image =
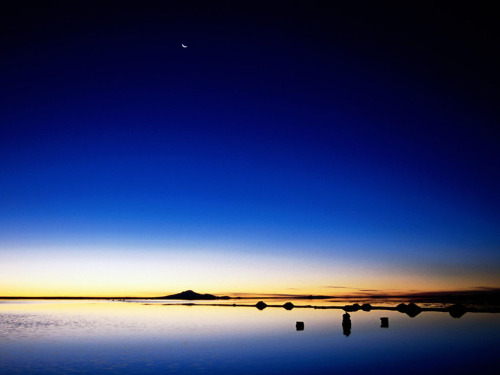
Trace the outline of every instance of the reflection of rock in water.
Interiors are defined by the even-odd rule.
[[[256,309],[262,310],[266,308],[267,306],[267,304],[262,301],[259,301],[255,306],[258,308]]]
[[[284,308],[287,310],[292,310],[294,307],[293,303],[289,302],[288,302],[284,304],[283,307]]]
[[[296,330],[299,331],[303,331],[304,329],[304,322],[298,321],[296,323]]]
[[[389,326],[389,318],[387,317],[383,317],[379,318],[381,319],[381,327],[384,328],[388,328]]]
[[[402,313],[404,313],[413,318],[414,317],[421,313],[422,309],[417,305],[412,302],[407,305],[403,303],[399,304],[396,308],[396,310]]]
[[[446,308],[445,310],[449,312],[450,316],[451,316],[454,318],[460,318],[467,312],[467,308],[464,306],[460,304],[456,304]]]
[[[351,333],[351,323],[350,316],[348,313],[344,313],[343,316],[342,323],[343,333],[347,338]]]

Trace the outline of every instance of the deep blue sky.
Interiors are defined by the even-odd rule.
[[[81,245],[117,256],[132,251],[146,254],[182,254],[194,250],[208,254],[222,250],[236,268],[246,266],[237,256],[258,255],[257,263],[281,257],[300,260],[305,255],[316,263],[343,262],[357,270],[360,258],[383,274],[389,268],[444,276],[443,286],[500,286],[500,231],[498,103],[499,73],[497,18],[488,6],[456,2],[399,4],[366,2],[213,2],[75,2],[54,1],[36,4],[11,2],[1,8],[0,115],[0,250],[8,260],[15,253],[29,252],[43,258],[50,250],[82,252]],[[322,288],[302,281],[291,286],[283,281],[278,288]]]

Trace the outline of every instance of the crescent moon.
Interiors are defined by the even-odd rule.
[[[184,48],[187,48],[189,46],[182,44],[180,45]]]

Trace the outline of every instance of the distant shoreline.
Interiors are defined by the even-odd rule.
[[[485,288],[476,290],[464,290],[412,293],[393,295],[386,294],[360,295],[329,296],[325,295],[307,295],[303,294],[299,295],[287,294],[245,294],[242,296],[237,293],[233,293],[232,296],[218,296],[210,294],[202,294],[189,290],[180,293],[169,295],[149,297],[141,296],[0,296],[0,300],[168,300],[191,301],[205,301],[209,300],[216,301],[229,300],[234,301],[245,300],[321,300],[334,302],[349,301],[389,300],[396,301],[407,301],[423,303],[468,303],[479,304],[483,303],[492,306],[500,306],[500,288]]]
[[[308,301],[319,300],[335,302],[352,301],[387,300],[398,301],[402,302],[407,301],[423,303],[440,303],[453,304],[457,303],[468,304],[482,304],[492,306],[500,306],[500,292],[495,290],[490,292],[474,292],[428,293],[397,295],[377,295],[361,296],[357,295],[337,296],[333,296],[275,295],[277,296],[267,295],[239,296],[233,297],[224,296],[212,299],[212,301],[223,300],[237,301],[242,300],[301,300]],[[107,296],[103,297],[91,296],[0,296],[0,300],[145,300],[163,300],[194,301],[207,301],[203,299],[193,299],[154,297],[122,296]]]

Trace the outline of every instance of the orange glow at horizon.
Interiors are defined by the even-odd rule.
[[[111,249],[105,252],[89,251],[67,251],[55,250],[44,254],[25,252],[15,256],[0,255],[0,296],[51,297],[63,296],[72,297],[159,297],[190,289],[202,293],[225,295],[253,294],[314,295],[340,296],[370,294],[402,294],[406,293],[466,289],[481,285],[496,287],[500,284],[497,276],[491,273],[465,275],[461,272],[445,274],[425,274],[419,269],[396,269],[392,266],[349,259],[309,260],[254,254],[219,252],[175,252],[163,253],[119,252]]]

